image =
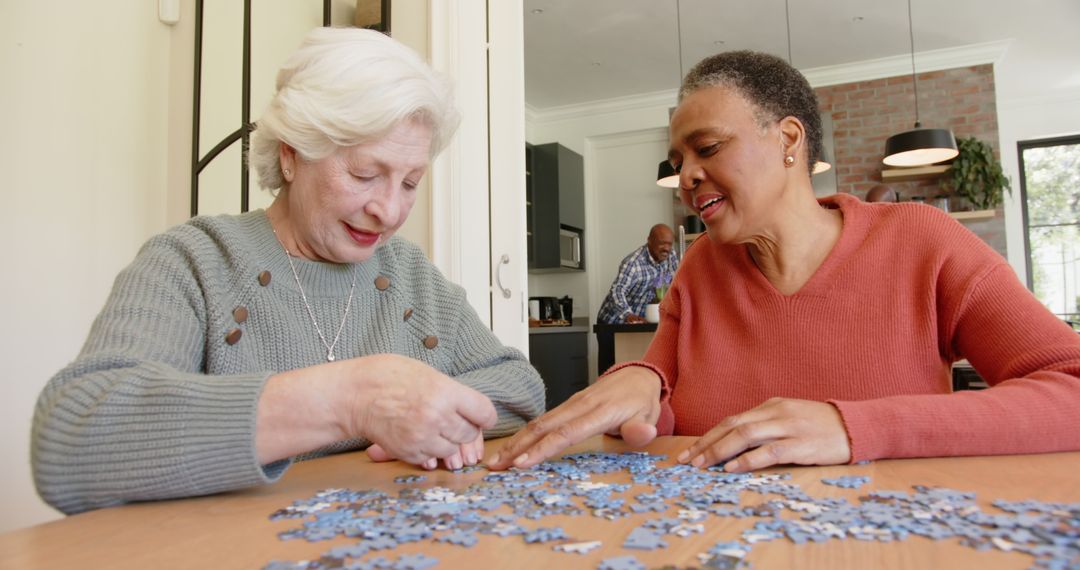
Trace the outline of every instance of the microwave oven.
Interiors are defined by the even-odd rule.
[[[560,267],[578,269],[582,268],[581,241],[581,230],[574,229],[566,226],[561,226],[559,235]]]

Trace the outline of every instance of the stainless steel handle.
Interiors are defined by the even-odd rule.
[[[502,265],[509,264],[510,260],[509,256],[507,254],[503,254],[500,259],[500,262],[496,269],[495,275],[497,288],[501,291],[503,297],[507,299],[511,298],[512,294],[511,290],[502,286],[501,279],[501,269]]]

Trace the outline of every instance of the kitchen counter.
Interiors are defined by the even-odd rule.
[[[529,327],[529,361],[538,371],[546,387],[546,409],[552,409],[588,385],[588,317],[573,318],[571,326]]]
[[[598,346],[597,371],[598,375],[602,375],[607,369],[617,362],[639,359],[643,355],[657,328],[657,323],[624,324],[626,323],[614,324],[598,323],[593,326],[593,331],[596,335]]]
[[[589,328],[589,317],[574,317],[570,326],[557,326],[529,327],[529,334],[572,333],[587,333]]]

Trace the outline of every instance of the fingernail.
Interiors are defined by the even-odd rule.
[[[462,463],[462,459],[459,457],[453,457],[452,460],[453,467],[452,467],[454,470],[461,469],[463,465]]]
[[[695,467],[700,467],[704,464],[705,460],[703,456],[704,455],[698,455],[692,460],[691,464]]]
[[[501,456],[497,453],[485,462],[487,463],[485,464],[492,465],[497,465]]]
[[[513,462],[514,466],[519,467],[528,461],[529,455],[528,453],[524,453],[517,457]]]
[[[689,457],[689,450],[684,450],[684,451],[680,453],[676,459],[677,463],[685,463],[686,461]]]
[[[474,462],[474,455],[472,449],[465,451],[462,456],[465,465],[472,465]]]

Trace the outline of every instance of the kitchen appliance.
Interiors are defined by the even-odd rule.
[[[687,233],[696,234],[705,231],[704,225],[700,217],[692,214],[685,217],[685,228]]]
[[[569,296],[565,296],[558,300],[559,302],[562,318],[563,319],[569,322],[573,320],[573,300]]]
[[[578,269],[582,268],[581,240],[582,231],[565,225],[560,227],[559,236],[560,265],[561,267]]]
[[[562,319],[562,313],[558,298],[554,297],[545,297],[530,297],[530,301],[537,301],[539,305],[539,318],[541,321]]]

